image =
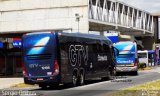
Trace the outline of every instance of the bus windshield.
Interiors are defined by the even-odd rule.
[[[54,44],[50,44],[51,42],[51,38],[52,40],[51,35],[52,34],[47,33],[49,34],[45,33],[47,34],[33,34],[25,36],[23,42],[23,47],[25,50],[25,54],[28,55],[39,54],[43,54],[47,52],[48,51],[44,49],[48,48],[51,49],[49,48],[53,47]]]
[[[51,33],[29,33],[31,34],[24,35],[23,38],[23,53],[24,63],[26,70],[28,70],[29,73],[27,74],[30,76],[46,76],[47,72],[49,72],[48,75],[52,75],[53,71],[53,69],[52,69],[54,65],[56,54],[56,50],[55,35]]]
[[[147,54],[145,53],[138,53],[138,58],[147,58]]]

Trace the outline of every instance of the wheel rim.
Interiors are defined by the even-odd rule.
[[[111,73],[112,72],[108,71],[108,78],[111,79],[112,75],[111,77]]]
[[[77,78],[74,74],[72,80],[73,78],[73,85],[76,86],[77,82]]]
[[[116,69],[114,69],[113,72],[113,76],[117,75],[116,74]]]
[[[80,76],[80,85],[83,85],[84,83],[84,77],[82,73]]]

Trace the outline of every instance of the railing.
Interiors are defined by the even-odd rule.
[[[112,24],[119,25],[117,26],[122,26],[128,28],[133,28],[133,29],[146,31],[150,33],[153,33],[154,31],[153,16],[148,13],[144,11],[142,11],[138,9],[131,7],[120,2],[108,0],[89,0],[89,19],[97,20],[100,21]]]

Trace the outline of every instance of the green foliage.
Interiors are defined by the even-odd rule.
[[[138,67],[139,69],[146,68],[146,63],[142,62],[143,63],[138,63]]]

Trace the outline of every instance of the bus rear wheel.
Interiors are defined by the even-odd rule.
[[[109,68],[108,73],[107,71],[108,75],[107,77],[109,81],[110,80],[114,79],[114,78],[116,74],[116,69],[115,68],[111,69],[113,68]]]
[[[59,83],[54,83],[56,84],[51,84],[48,86],[52,89],[55,89],[59,87]]]
[[[84,80],[85,82],[84,75],[83,73],[80,73],[79,80],[79,82],[78,82],[80,86],[84,85]]]
[[[73,86],[77,86],[78,78],[77,79],[77,74],[75,73],[73,73],[72,80],[72,84]]]
[[[111,80],[112,78],[112,72],[110,71],[108,71],[108,80]]]
[[[43,89],[47,89],[47,85],[45,84],[39,84],[39,88],[40,87]]]

